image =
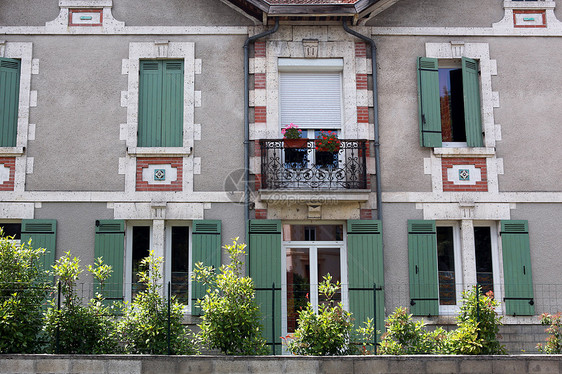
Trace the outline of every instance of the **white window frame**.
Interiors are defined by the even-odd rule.
[[[133,227],[138,226],[149,226],[149,248],[152,248],[153,240],[153,225],[152,220],[140,220],[138,221],[126,221],[126,236],[125,259],[124,300],[125,301],[132,302],[132,261],[133,253],[132,255],[133,247]]]
[[[165,257],[164,266],[165,292],[167,298],[167,286],[169,281],[170,283],[172,278],[171,273],[172,251],[172,227],[180,226],[189,228],[188,233],[188,271],[189,275],[188,288],[188,304],[183,306],[183,313],[190,313],[192,309],[192,296],[193,282],[191,278],[192,260],[192,246],[193,242],[192,237],[193,232],[192,228],[193,226],[191,221],[179,221],[171,220],[166,222],[165,227]]]
[[[311,263],[317,264],[317,248],[340,248],[341,286],[341,294],[342,304],[345,310],[349,310],[348,282],[347,265],[347,245],[346,240],[347,234],[345,222],[329,221],[331,222],[313,221],[302,221],[298,222],[284,222],[281,224],[298,225],[343,225],[343,231],[342,235],[345,240],[339,241],[284,241],[282,237],[281,250],[281,287],[282,297],[281,296],[282,333],[283,337],[287,335],[287,299],[286,256],[288,248],[311,248],[309,254]],[[318,310],[318,290],[317,286],[311,284],[310,300],[314,307],[316,313]],[[311,282],[312,284],[315,278],[319,281],[316,267],[311,266],[310,271]],[[314,252],[311,247],[315,248]]]
[[[453,227],[453,248],[454,258],[455,280],[456,305],[441,305],[439,299],[439,315],[453,315],[458,312],[462,295],[463,281],[465,278],[463,273],[461,246],[462,245],[460,231],[460,223],[457,221],[436,221],[436,227]],[[439,269],[437,263],[437,270],[439,275]]]

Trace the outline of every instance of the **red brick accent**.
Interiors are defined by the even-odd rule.
[[[266,87],[266,74],[264,73],[258,73],[254,74],[254,81],[255,79],[254,88],[257,89],[265,89]]]
[[[367,80],[367,74],[356,74],[356,89],[359,90],[364,90],[368,89]]]
[[[259,141],[257,140],[255,141],[254,142],[254,154],[256,157],[261,156],[261,145]]]
[[[255,189],[256,191],[260,189],[261,189],[262,183],[262,174],[255,174]]]
[[[254,45],[255,57],[266,57],[266,43],[263,41],[259,41],[261,42],[255,42]]]
[[[183,167],[183,157],[143,157],[141,158],[137,158],[136,177],[136,191],[182,191]],[[154,165],[155,164],[168,164],[177,169],[177,180],[169,184],[148,184],[148,182],[142,180],[142,171],[150,165]]]
[[[464,158],[460,157],[458,158],[442,158],[442,169],[443,191],[459,192],[463,191],[484,192],[488,191],[487,171],[486,158]],[[456,165],[473,165],[481,171],[481,181],[476,183],[475,185],[456,185],[448,180],[447,170]]]
[[[365,57],[367,56],[366,51],[366,44],[362,42],[356,42],[355,45],[355,56],[358,57]]]
[[[0,191],[14,191],[15,187],[15,157],[0,157],[0,165],[1,165],[10,169],[9,176],[9,180],[4,182],[5,183],[0,184]]]
[[[256,105],[255,110],[254,122],[259,123],[266,123],[267,111],[265,106],[257,106]]]
[[[255,218],[258,219],[267,219],[267,209],[256,209],[255,212]]]
[[[360,219],[363,220],[369,220],[373,219],[373,213],[372,209],[360,209]]]
[[[369,121],[369,114],[368,107],[357,107],[357,122],[360,123],[368,123]]]
[[[547,26],[546,15],[546,11],[544,10],[513,10],[513,14],[514,26],[516,28],[546,28]],[[519,14],[540,14],[542,18],[542,24],[536,25],[530,25],[518,24],[517,22],[516,15]]]

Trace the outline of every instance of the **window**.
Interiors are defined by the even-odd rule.
[[[374,319],[378,330],[382,330],[384,325],[384,275],[381,222],[373,220],[348,220],[346,224],[315,222],[283,224],[278,220],[250,220],[249,225],[249,251],[248,268],[256,288],[256,301],[260,304],[265,336],[269,345],[274,344],[277,352],[281,352],[281,335],[296,328],[296,313],[299,307],[306,304],[307,296],[316,309],[324,301],[319,297],[317,285],[324,275],[330,273],[334,280],[341,280],[342,290],[338,297],[353,314],[355,327],[360,327],[368,318]],[[377,292],[372,289],[376,284]]]
[[[419,109],[420,143],[423,147],[441,147],[445,146],[466,147],[483,147],[481,116],[480,89],[478,64],[476,60],[464,57],[459,60],[440,60],[433,58],[419,57],[417,62],[418,72],[418,87]]]
[[[17,139],[18,114],[19,100],[20,72],[21,60],[6,58],[0,58],[0,147],[15,147]]]
[[[183,147],[183,118],[184,96],[184,65],[183,60],[140,60],[139,92],[138,135],[138,147]]]
[[[532,285],[528,236],[526,221],[501,221],[501,228],[503,263],[503,288],[500,267],[500,252],[498,242],[497,222],[475,222],[468,226],[473,232],[473,240],[469,243],[461,241],[459,222],[437,222],[428,220],[422,221],[410,220],[408,225],[409,268],[410,272],[410,303],[412,315],[425,315],[450,314],[457,312],[461,297],[461,291],[475,284],[481,285],[483,293],[493,291],[495,297],[505,305],[506,314],[529,315],[533,314]]]

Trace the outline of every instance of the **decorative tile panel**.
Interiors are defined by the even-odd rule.
[[[547,28],[546,18],[546,14],[545,10],[513,10],[514,27],[519,28]]]
[[[468,191],[483,192],[488,191],[487,169],[486,160],[485,158],[451,158],[447,157],[442,159],[442,167],[443,191]]]
[[[69,26],[103,26],[103,9],[93,9],[69,9]]]
[[[183,165],[183,157],[137,157],[136,178],[136,191],[182,191]]]

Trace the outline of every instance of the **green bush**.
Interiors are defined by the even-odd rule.
[[[416,321],[412,320],[412,315],[407,313],[407,309],[399,306],[392,314],[388,316],[386,323],[386,332],[382,335],[382,339],[379,348],[379,354],[397,355],[420,354],[426,354],[439,353],[446,338],[447,334],[441,327],[433,331],[426,331],[424,320]]]
[[[562,349],[561,312],[553,315],[547,313],[543,313],[540,318],[541,325],[547,325],[550,326],[544,330],[550,335],[546,339],[546,344],[539,343],[537,347],[540,352],[550,354],[558,354],[562,353]]]
[[[496,309],[499,305],[499,302],[495,300],[491,291],[484,295],[480,286],[476,286],[469,290],[462,292],[462,303],[457,320],[458,329],[450,333],[445,346],[445,353],[456,354],[506,354],[505,347],[501,345],[498,339],[499,335],[499,329],[502,324],[502,317],[497,314]]]
[[[183,305],[179,303],[173,297],[170,303],[170,320],[168,326],[168,301],[162,297],[161,270],[162,258],[155,258],[152,251],[149,257],[144,258],[141,262],[141,270],[138,274],[139,282],[143,284],[143,290],[138,293],[130,305],[125,303],[123,309],[123,317],[118,323],[117,331],[121,341],[124,345],[125,353],[142,354],[193,354],[194,352],[189,330],[182,324],[183,312]],[[168,352],[168,334],[170,341],[170,352]]]
[[[44,330],[48,343],[50,352],[73,354],[91,354],[118,353],[118,344],[115,333],[115,327],[112,317],[113,312],[110,307],[105,306],[103,297],[99,293],[85,305],[82,299],[77,296],[76,289],[76,282],[83,271],[80,266],[80,261],[77,257],[72,258],[69,251],[64,256],[57,260],[53,267],[54,273],[58,278],[63,299],[60,311],[53,300],[46,314]],[[103,287],[103,282],[111,275],[111,267],[103,264],[101,257],[96,262],[94,266],[89,266],[89,270]]]
[[[43,311],[43,305],[50,290],[50,286],[47,280],[47,272],[39,269],[38,264],[42,257],[45,249],[33,249],[30,243],[15,244],[9,237],[5,237],[0,228],[0,353],[34,353],[40,351],[39,335],[42,327]]]
[[[202,321],[199,325],[200,331],[196,337],[210,349],[217,349],[227,355],[253,355],[268,354],[262,334],[259,308],[255,300],[254,284],[251,278],[243,276],[243,260],[245,253],[245,244],[237,242],[239,238],[235,238],[232,245],[223,246],[229,252],[230,264],[221,266],[217,274],[211,266],[205,266],[201,263],[196,263],[193,275],[194,280],[209,286],[203,298],[197,301],[198,305],[203,310]]]
[[[294,333],[284,338],[290,352],[299,355],[313,355],[318,356],[355,354],[360,352],[352,341],[353,324],[352,319],[352,314],[344,309],[341,302],[336,303],[333,299],[334,294],[340,289],[340,282],[332,283],[332,278],[329,273],[319,285],[319,294],[325,297],[326,301],[318,306],[318,314],[313,309],[312,305],[309,301],[306,307],[299,311],[298,326]],[[371,339],[374,332],[371,320],[368,324],[357,332],[366,336],[364,341]]]

